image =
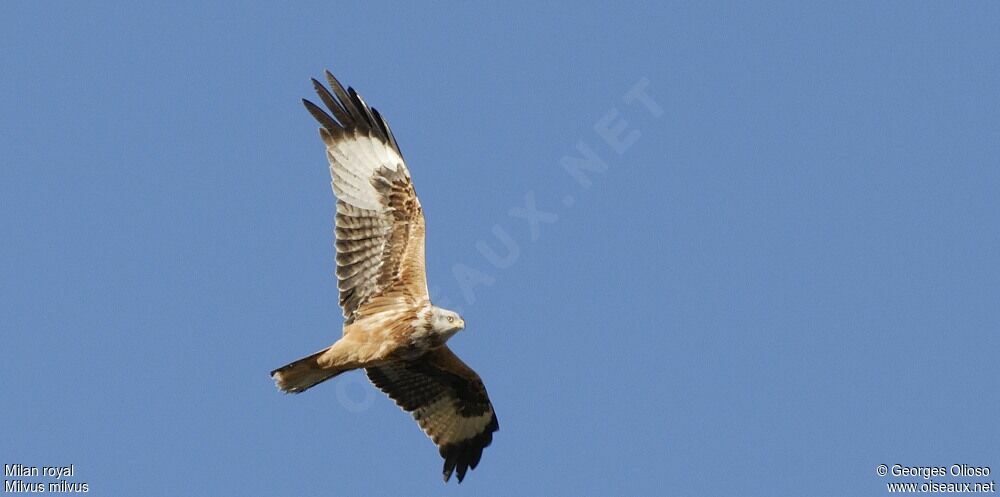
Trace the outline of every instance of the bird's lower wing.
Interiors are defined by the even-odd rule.
[[[484,385],[478,375],[466,365],[445,345],[413,361],[404,361],[366,369],[369,379],[415,419],[423,430],[439,448],[439,453],[444,459],[443,477],[447,482],[454,470],[460,483],[468,470],[478,466],[484,448],[490,445],[494,434],[499,428],[498,422]]]

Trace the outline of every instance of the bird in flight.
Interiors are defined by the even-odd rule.
[[[316,94],[331,114],[304,98],[304,106],[320,124],[319,133],[324,144],[337,202],[335,226],[339,299],[345,319],[342,336],[329,347],[270,372],[278,388],[287,393],[299,393],[349,370],[364,369],[371,382],[413,417],[427,436],[435,443],[444,462],[443,476],[446,483],[454,471],[460,483],[469,469],[474,469],[500,426],[481,378],[449,349],[446,342],[466,325],[458,313],[435,306],[430,302],[425,273],[425,223],[422,209],[396,141],[386,121],[351,88],[345,89],[329,71],[325,73],[332,92],[313,78]]]

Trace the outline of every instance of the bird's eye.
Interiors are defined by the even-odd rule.
[[[451,323],[454,321],[454,317],[449,316],[448,318],[447,316],[447,320],[450,324]]]

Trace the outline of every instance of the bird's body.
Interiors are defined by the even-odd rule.
[[[334,192],[338,198],[336,224],[337,272],[341,304],[345,317],[342,336],[332,346],[272,371],[271,375],[282,392],[300,393],[343,372],[364,368],[369,379],[415,418],[428,436],[437,444],[444,463],[445,482],[455,470],[461,483],[467,469],[475,468],[499,425],[480,377],[448,349],[446,342],[466,325],[457,313],[431,305],[424,270],[424,215],[397,144],[385,120],[351,89],[346,90],[327,72],[333,95],[314,79],[317,94],[334,116],[305,100],[306,108],[321,123],[320,135],[326,145]]]
[[[281,390],[292,393],[299,393],[344,371],[380,366],[398,361],[414,360],[444,345],[460,328],[436,328],[430,325],[430,318],[438,310],[427,301],[424,305],[411,307],[405,303],[395,302],[385,304],[387,311],[364,315],[343,327],[343,336],[329,347],[301,360],[275,370],[272,374]],[[294,369],[301,362],[310,365],[309,369]]]

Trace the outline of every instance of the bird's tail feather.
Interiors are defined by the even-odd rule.
[[[353,368],[339,369],[319,366],[318,358],[330,349],[325,349],[311,355],[295,361],[273,371],[269,373],[279,389],[287,393],[300,393],[322,382],[332,378]]]

